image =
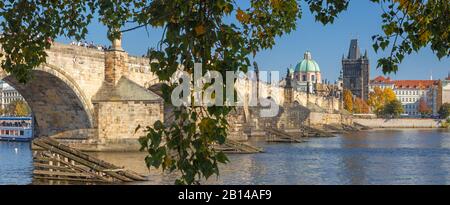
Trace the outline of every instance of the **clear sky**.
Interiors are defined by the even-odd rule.
[[[373,50],[371,36],[377,34],[381,34],[381,9],[379,5],[366,0],[351,0],[347,10],[340,14],[339,18],[332,24],[325,26],[315,21],[308,9],[303,4],[303,9],[304,13],[302,19],[298,21],[297,30],[276,40],[276,45],[270,50],[266,50],[259,53],[256,58],[261,70],[280,70],[284,76],[287,67],[290,65],[295,65],[303,59],[303,53],[308,50],[311,51],[313,59],[317,61],[321,69],[323,79],[328,79],[333,81],[338,77],[341,67],[341,59],[343,54],[347,55],[351,38],[358,38],[362,54],[367,48],[371,66],[371,79],[383,73],[376,68],[378,58],[389,55],[386,51],[377,53]],[[389,75],[395,79],[430,79],[431,73],[434,79],[444,79],[450,71],[450,58],[438,59],[428,47],[420,51],[404,58],[403,63],[399,65],[399,71],[395,74]],[[125,33],[122,42],[124,49],[132,55],[140,55],[145,54],[148,48],[156,46],[161,37],[162,33],[160,29],[154,29],[150,28],[147,33],[145,29],[136,30],[131,32]],[[106,37],[106,28],[98,23],[93,23],[89,28],[89,33],[86,40],[101,44],[108,45],[110,44]],[[65,39],[58,39],[58,41],[69,43],[71,40]]]

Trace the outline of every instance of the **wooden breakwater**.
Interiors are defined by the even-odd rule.
[[[299,137],[293,135],[282,130],[272,127],[267,127],[263,130],[266,132],[266,141],[269,142],[288,143],[298,143],[305,142],[305,140],[304,140]]]
[[[218,145],[214,146],[214,149],[218,150],[216,151],[221,151],[225,153],[236,154],[244,154],[261,153],[265,151],[261,148],[257,147],[244,143],[239,142],[234,140],[228,139],[227,139],[223,145]]]
[[[117,183],[139,181],[146,181],[147,179],[143,176],[132,171],[128,170],[123,167],[119,167],[99,159],[60,143],[54,139],[48,138],[38,138],[33,141],[33,146],[38,147],[33,152],[33,161],[34,168],[33,175],[34,179],[39,180],[72,181],[87,183],[103,183],[107,184],[112,183]]]
[[[310,126],[306,126],[306,125],[301,127],[301,132],[303,137],[335,137],[335,135],[329,132],[322,129],[315,128]]]

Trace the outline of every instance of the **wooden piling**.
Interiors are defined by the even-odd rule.
[[[99,182],[104,183],[129,182],[136,181],[146,181],[145,177],[129,170],[127,170],[91,156],[87,154],[60,143],[53,139],[49,138],[39,138],[34,140],[33,141],[33,145],[38,147],[41,149],[35,151],[34,160],[35,169],[33,173],[36,179],[57,180],[78,181],[91,182],[95,183]]]

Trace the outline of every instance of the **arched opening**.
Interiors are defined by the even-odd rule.
[[[37,136],[48,136],[67,131],[92,128],[92,116],[86,104],[78,92],[64,80],[48,72],[37,69],[32,71],[33,78],[25,84],[18,82],[14,77],[10,76],[3,78],[4,81],[16,89],[23,97],[31,109],[35,120],[34,135]]]

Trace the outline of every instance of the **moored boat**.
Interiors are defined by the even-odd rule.
[[[0,141],[15,141],[24,142],[31,141],[33,137],[33,118],[31,117],[0,117]]]

